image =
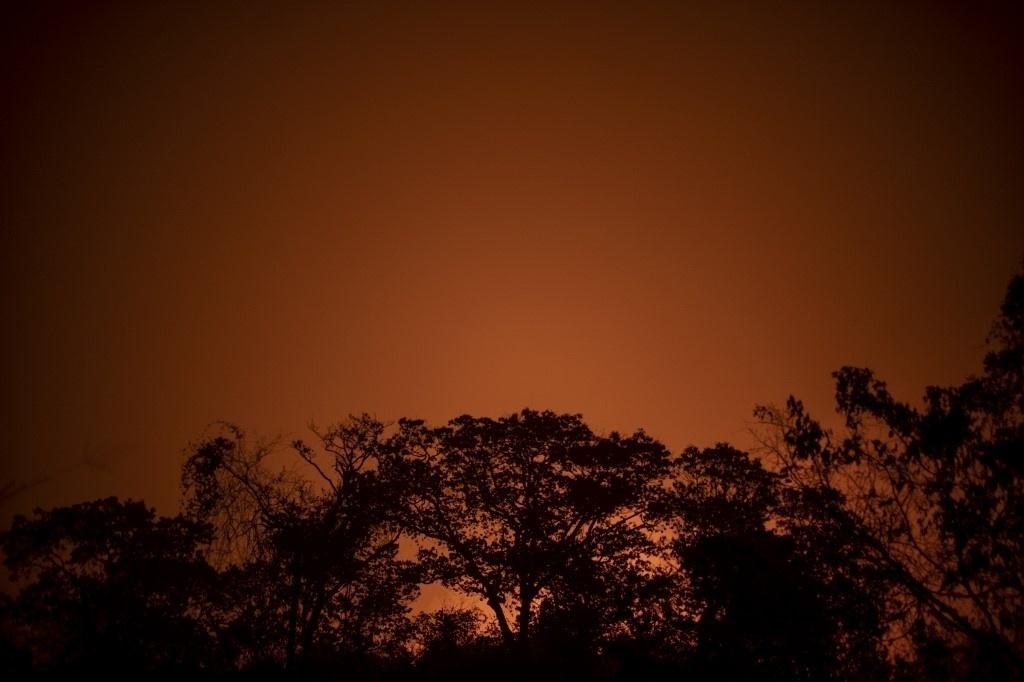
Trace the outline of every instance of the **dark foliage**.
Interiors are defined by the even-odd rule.
[[[983,374],[955,387],[928,387],[920,408],[897,400],[869,369],[846,367],[835,373],[837,410],[844,424],[839,432],[825,428],[809,416],[801,402],[791,397],[784,409],[761,407],[757,412],[770,428],[767,447],[790,488],[816,501],[819,522],[839,529],[855,560],[886,596],[881,602],[891,635],[905,659],[901,669],[930,677],[929,669],[942,669],[946,678],[981,679],[1019,678],[1024,672],[1024,359],[1024,275],[1012,280],[991,337],[994,347],[985,359]]]
[[[36,513],[32,518],[18,517],[2,538],[6,562],[13,579],[31,580],[16,598],[3,605],[8,646],[21,652],[20,662],[44,669],[182,670],[217,667],[222,659],[211,617],[217,608],[219,576],[206,562],[200,547],[210,540],[210,527],[181,517],[160,518],[142,503],[111,498]]]
[[[0,665],[7,675],[34,672],[264,674],[362,679],[763,680],[843,680],[1022,679],[1024,628],[1024,274],[1011,282],[981,375],[952,388],[930,387],[918,407],[896,399],[870,370],[848,367],[836,372],[838,428],[823,426],[793,397],[784,408],[759,407],[763,452],[747,453],[723,444],[674,456],[648,434],[595,434],[579,416],[527,410],[499,419],[460,416],[441,428],[403,419],[393,428],[364,414],[316,433],[316,444],[253,442],[232,425],[191,447],[183,471],[183,513],[168,519],[139,502],[105,499],[18,516],[0,538],[7,568],[19,592],[0,601]],[[421,583],[441,582],[481,607],[418,612],[413,607]]]
[[[581,584],[595,585],[608,566],[627,567],[632,575],[646,575],[652,547],[645,532],[644,498],[668,471],[669,454],[663,446],[641,432],[625,438],[615,432],[605,438],[594,435],[579,416],[527,411],[498,420],[460,417],[445,427],[432,429],[416,421],[402,421],[384,463],[386,474],[403,492],[398,511],[402,526],[415,538],[427,541],[419,550],[419,560],[430,578],[480,598],[493,612],[504,642],[528,646],[537,604],[579,597]]]

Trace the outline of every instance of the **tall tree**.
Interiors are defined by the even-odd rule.
[[[462,416],[439,428],[428,428],[422,421],[402,420],[383,467],[388,477],[401,483],[406,498],[399,518],[410,532],[426,541],[418,553],[429,577],[483,600],[492,610],[505,643],[527,644],[535,607],[575,573],[593,573],[608,565],[631,566],[643,571],[645,552],[653,547],[645,532],[650,524],[644,513],[645,498],[657,487],[668,466],[669,454],[662,445],[640,431],[630,436],[594,434],[580,416],[527,410],[499,419]]]
[[[677,567],[677,590],[668,604],[672,607],[666,635],[682,654],[690,649],[691,672],[713,678],[800,679],[845,679],[875,675],[882,669],[877,615],[862,575],[828,526],[808,512],[807,501],[783,488],[781,477],[744,452],[722,443],[707,449],[687,448],[678,460],[676,478],[667,504],[672,528],[671,558]]]
[[[28,653],[36,669],[163,670],[212,670],[220,667],[216,605],[217,575],[202,554],[211,528],[182,517],[159,517],[142,502],[110,498],[35,512],[32,517],[18,516],[0,539],[6,565],[15,584],[22,583],[19,593],[5,606],[4,615],[14,633],[15,645]]]
[[[243,433],[234,427],[195,446],[186,464],[182,478],[189,514],[212,524],[217,531],[221,561],[249,581],[263,582],[253,596],[258,603],[239,603],[240,615],[262,614],[269,629],[275,620],[283,632],[278,644],[285,667],[309,663],[319,640],[356,649],[372,650],[387,633],[395,632],[396,619],[402,620],[417,589],[412,564],[397,560],[399,532],[389,509],[393,497],[378,476],[375,468],[385,426],[364,414],[318,434],[321,453],[300,440],[292,443],[292,454],[304,467],[273,471],[267,464],[275,449],[268,443],[249,444]]]
[[[784,409],[762,407],[756,412],[767,427],[765,444],[791,486],[838,502],[821,508],[859,545],[861,554],[890,586],[888,604],[899,635],[921,639],[930,631],[970,650],[975,659],[966,675],[1024,675],[1024,354],[1024,275],[1012,279],[991,337],[993,348],[985,358],[983,374],[955,387],[929,387],[919,407],[897,400],[869,369],[846,367],[835,373],[837,411],[844,421],[841,430],[826,429],[809,415],[800,401],[791,397]]]

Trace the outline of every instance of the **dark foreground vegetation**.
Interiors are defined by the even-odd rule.
[[[980,374],[957,387],[929,388],[917,406],[898,401],[868,369],[844,368],[835,373],[838,428],[824,429],[797,400],[756,410],[762,447],[750,454],[724,444],[674,454],[645,433],[596,435],[578,416],[526,410],[500,420],[462,416],[439,428],[409,419],[388,426],[366,416],[352,418],[287,447],[252,439],[230,425],[190,448],[182,473],[183,512],[167,519],[138,501],[98,500],[18,517],[0,539],[8,568],[21,591],[2,601],[0,663],[6,671],[269,673],[275,671],[326,679],[479,679],[912,680],[1021,679],[1024,647],[1024,275],[1011,282]],[[422,612],[411,607],[423,583],[439,582],[471,598],[480,607]]]

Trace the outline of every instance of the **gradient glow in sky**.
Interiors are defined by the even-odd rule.
[[[1024,23],[1000,6],[887,3],[329,3],[191,3],[26,3],[4,10],[0,212],[3,338],[0,429],[3,480],[44,481],[5,505],[2,514],[111,494],[145,499],[167,513],[176,509],[182,449],[216,419],[230,420],[257,433],[303,435],[310,419],[323,424],[355,411],[442,421],[459,414],[500,415],[526,406],[582,413],[599,430],[644,428],[674,449],[726,439],[746,446],[752,406],[797,394],[828,414],[832,371],[845,363],[871,366],[905,398],[916,398],[927,383],[954,383],[977,369],[1004,287],[1024,254]]]

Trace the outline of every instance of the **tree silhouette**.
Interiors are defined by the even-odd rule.
[[[669,456],[665,448],[642,432],[626,437],[613,433],[606,437],[596,436],[578,416],[526,410],[498,420],[462,416],[445,427],[429,428],[420,421],[403,420],[385,462],[386,473],[404,489],[405,500],[400,517],[404,526],[417,536],[433,542],[420,549],[419,558],[428,576],[481,599],[491,608],[505,643],[528,643],[536,601],[552,594],[575,571],[598,571],[602,565],[630,566],[642,571],[645,552],[652,546],[645,534],[644,499],[667,471]]]
[[[210,527],[182,517],[159,517],[141,502],[109,498],[37,512],[31,517],[18,516],[0,539],[11,578],[31,581],[6,607],[6,616],[18,624],[13,635],[38,669],[55,669],[196,670],[218,668],[216,629],[207,606],[216,586],[216,575],[201,551],[210,535]]]
[[[328,460],[322,465],[314,448],[298,440],[292,444],[293,453],[313,474],[305,477],[285,468],[273,473],[265,463],[274,450],[270,444],[249,444],[241,431],[229,426],[226,433],[196,445],[184,468],[183,481],[188,513],[216,527],[220,559],[260,587],[252,593],[255,603],[243,601],[238,615],[248,622],[257,613],[284,627],[276,642],[261,642],[263,656],[268,645],[277,648],[286,668],[310,664],[318,640],[327,638],[333,646],[357,652],[391,647],[390,636],[400,629],[409,603],[417,591],[414,566],[397,560],[399,531],[391,519],[389,503],[393,498],[374,470],[385,425],[364,415],[317,434]],[[273,632],[267,623],[262,632]]]
[[[694,674],[711,678],[804,679],[847,679],[872,675],[881,668],[878,616],[866,594],[855,565],[827,526],[817,521],[803,499],[782,487],[782,478],[745,453],[723,443],[708,449],[687,448],[677,462],[677,477],[667,504],[673,532],[672,555],[678,568],[678,584],[671,600],[677,650],[690,646]]]
[[[429,679],[447,679],[454,675],[463,676],[482,673],[488,664],[493,660],[494,640],[487,635],[484,625],[485,615],[476,609],[442,608],[432,612],[419,614],[414,620],[414,646],[417,651],[416,674]]]
[[[763,449],[752,454],[725,444],[683,450],[676,458],[646,433],[597,435],[576,415],[528,410],[496,419],[462,416],[439,428],[406,418],[394,430],[364,414],[317,432],[314,444],[252,440],[231,425],[190,447],[182,473],[183,514],[162,518],[141,502],[104,499],[18,516],[0,542],[17,593],[0,596],[0,671],[23,676],[35,670],[60,672],[293,673],[378,679],[524,678],[579,680],[685,679],[842,680],[1022,679],[1024,668],[1024,284],[1024,274],[1011,281],[981,374],[951,388],[929,388],[919,406],[898,401],[868,369],[844,368],[835,373],[838,428],[825,428],[793,397],[784,408],[758,407]],[[479,599],[493,614],[450,608],[412,614],[420,583],[436,581]],[[417,543],[416,561],[398,559],[403,533]]]
[[[994,346],[985,358],[984,373],[952,388],[928,387],[920,409],[897,400],[869,369],[846,367],[835,373],[837,410],[845,425],[839,433],[825,428],[809,416],[800,400],[790,398],[785,409],[758,407],[757,414],[770,429],[764,442],[791,486],[839,503],[819,506],[824,518],[841,528],[889,588],[886,604],[896,635],[916,642],[934,655],[936,636],[960,648],[959,660],[944,666],[950,675],[959,668],[964,676],[998,678],[1024,674],[1024,458],[1024,275],[1012,279],[990,339]]]

